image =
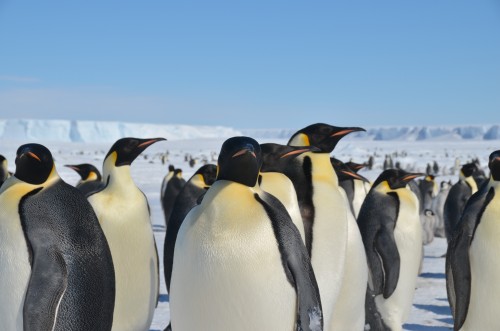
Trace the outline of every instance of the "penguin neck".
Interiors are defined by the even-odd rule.
[[[99,178],[95,172],[91,171],[86,179],[82,180],[82,184],[83,183],[91,181],[98,180]]]
[[[202,175],[198,174],[195,174],[189,181],[191,184],[202,189],[206,188],[207,186]]]
[[[7,160],[3,160],[1,165],[0,166],[0,180],[4,180],[9,177],[8,170]]]
[[[471,176],[467,177],[464,177],[464,182],[470,187],[473,195],[476,191],[477,193],[478,188],[476,183],[473,177]]]
[[[22,187],[22,192],[28,192],[37,188],[49,186],[61,179],[60,178],[54,165],[52,170],[48,177],[46,181],[40,184],[31,184],[23,181],[14,176],[10,176],[3,184],[0,188],[0,194],[6,191],[10,188],[15,186],[18,187]]]
[[[312,162],[312,181],[321,181],[332,182],[330,183],[337,187],[339,186],[338,178],[334,170],[330,160],[330,153],[317,153],[307,152],[303,155],[310,157]]]
[[[491,174],[487,185],[488,189],[493,188],[498,192],[499,189],[500,191],[500,181],[497,181],[492,178]]]
[[[120,167],[113,166],[108,169],[105,166],[105,177],[107,181],[107,187],[114,190],[121,187],[137,187],[133,180],[131,174],[130,165],[118,166]]]

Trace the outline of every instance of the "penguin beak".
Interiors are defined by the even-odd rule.
[[[423,173],[411,173],[406,175],[402,178],[403,181],[408,182],[413,179],[417,177],[424,176],[426,175]]]
[[[254,151],[250,150],[245,148],[246,149],[243,149],[235,153],[232,157],[233,158],[246,154],[246,153],[251,154],[255,159],[256,157],[256,155]]]
[[[154,143],[160,141],[164,141],[167,139],[163,138],[154,138],[152,139],[148,139],[144,141],[137,146],[137,148],[145,148]]]
[[[358,127],[348,127],[350,128],[345,128],[330,135],[330,137],[342,137],[352,132],[362,131],[366,131],[365,129]]]
[[[311,146],[312,147],[306,147],[304,148],[291,151],[281,156],[280,158],[284,158],[295,155],[299,155],[306,152],[313,151],[319,151],[319,149],[315,147]]]
[[[64,165],[64,166],[74,170],[78,172],[80,170],[77,166],[71,165]]]
[[[370,181],[366,178],[354,172],[343,170],[341,170],[341,172],[355,179],[357,179],[365,182],[369,182]]]
[[[35,159],[39,162],[41,162],[41,160],[37,155],[32,152],[28,152],[25,154]]]

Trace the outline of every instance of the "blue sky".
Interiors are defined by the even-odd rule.
[[[384,125],[500,124],[500,0],[344,1],[135,1],[26,1],[0,0],[0,118],[42,118],[125,121],[130,122],[224,125],[239,128],[299,128],[314,122],[325,122],[337,125],[375,126]]]

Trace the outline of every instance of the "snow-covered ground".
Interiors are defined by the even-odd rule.
[[[437,181],[452,179],[454,183],[458,177],[455,166],[477,157],[484,168],[487,164],[487,158],[491,152],[500,148],[500,140],[486,140],[482,139],[472,140],[429,140],[414,141],[402,140],[384,141],[348,139],[340,142],[333,154],[344,161],[366,162],[370,156],[374,156],[375,166],[371,171],[362,170],[359,172],[373,181],[381,171],[384,158],[389,154],[404,167],[424,172],[428,163],[437,162],[446,175],[437,177]],[[227,138],[233,132],[229,130],[220,134],[220,138],[203,138],[183,140],[173,140],[157,143],[146,150],[132,165],[132,175],[137,184],[147,195],[151,207],[153,223],[161,261],[162,261],[165,227],[159,198],[161,182],[170,163],[183,170],[184,178],[188,179],[201,164],[202,158],[211,161],[218,152],[226,134]],[[405,325],[405,330],[451,330],[452,320],[446,297],[443,254],[446,250],[446,240],[437,237],[431,244],[425,247],[425,256],[423,269],[417,285],[412,313]],[[71,184],[75,184],[79,178],[75,171],[62,166],[66,164],[91,163],[100,168],[104,157],[112,143],[79,143],[42,141],[52,152],[55,159],[58,172],[64,180]],[[163,277],[163,270],[161,270],[161,294],[160,301],[150,330],[162,330],[169,322],[169,305]],[[41,140],[27,138],[10,140],[0,139],[0,153],[9,160],[9,170],[14,171],[14,161],[16,149],[22,144]],[[199,163],[191,168],[184,158],[188,154],[199,159]],[[270,138],[261,138],[258,142],[271,142],[286,143],[284,137],[280,139]],[[161,163],[161,154],[168,151],[169,155],[166,164]],[[158,131],[153,136],[162,136]],[[144,133],[139,137],[150,137]]]

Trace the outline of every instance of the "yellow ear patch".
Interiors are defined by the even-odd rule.
[[[303,133],[299,133],[291,140],[289,145],[292,146],[311,146],[310,143],[309,139],[307,135]]]

